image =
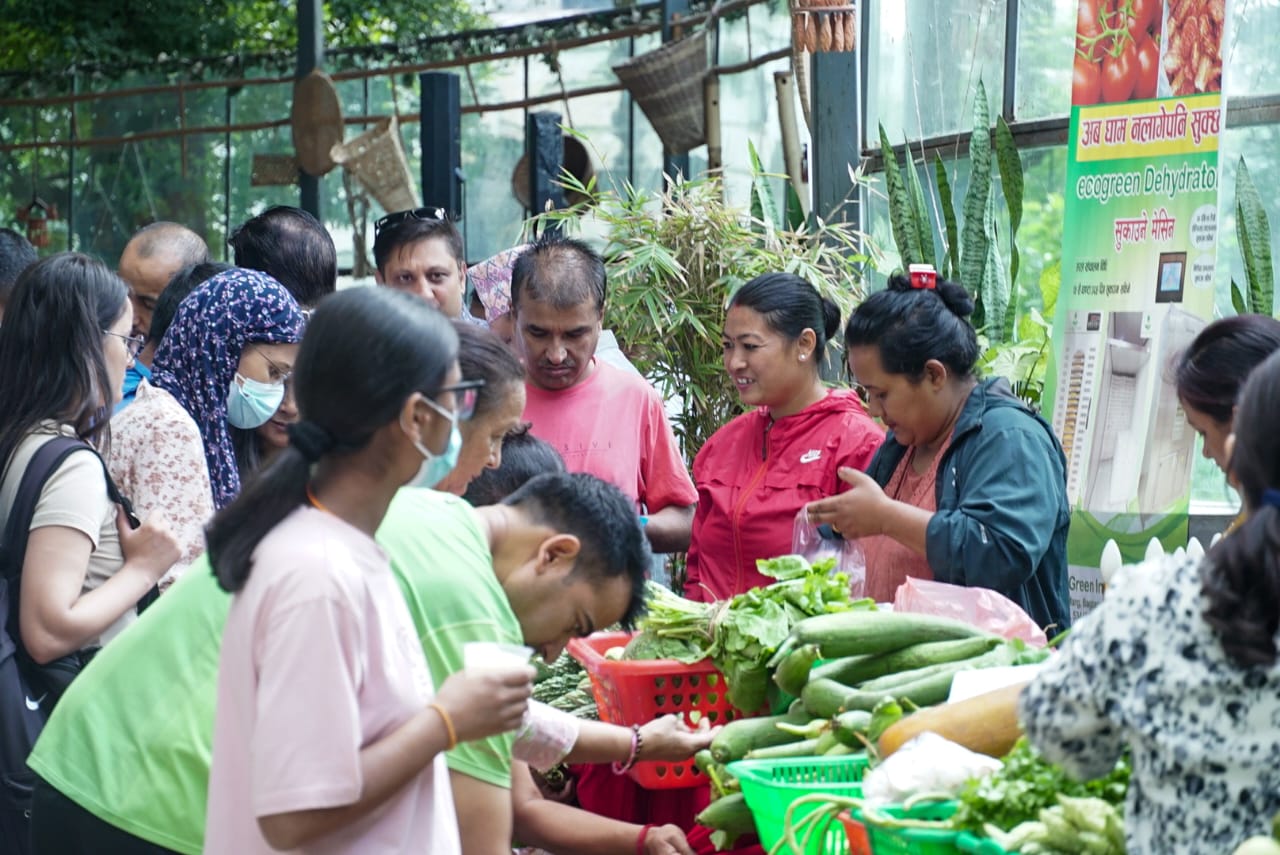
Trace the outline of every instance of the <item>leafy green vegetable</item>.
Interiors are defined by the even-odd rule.
[[[727,601],[709,604],[691,602],[657,585],[649,585],[648,613],[640,624],[641,631],[627,647],[626,659],[670,658],[687,664],[709,657],[726,678],[728,701],[741,710],[755,712],[765,705],[770,684],[767,662],[789,636],[793,625],[806,617],[858,608],[875,608],[871,601],[850,602],[847,574],[835,572],[835,559],[826,559],[812,565],[800,555],[790,555],[757,561],[761,574],[780,580],[771,585],[746,591]]]
[[[1003,768],[992,775],[969,781],[959,796],[960,806],[953,818],[954,828],[982,835],[987,824],[1008,832],[1023,823],[1038,820],[1042,810],[1059,805],[1059,796],[1100,799],[1115,806],[1122,812],[1130,774],[1130,764],[1127,755],[1123,756],[1109,775],[1092,781],[1082,782],[1069,778],[1061,768],[1040,756],[1024,737],[1018,741],[1003,761]]]

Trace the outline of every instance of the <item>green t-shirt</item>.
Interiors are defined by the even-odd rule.
[[[27,762],[40,776],[93,815],[140,838],[176,851],[196,855],[202,851],[221,636],[231,600],[219,587],[204,556],[132,626],[103,648],[60,700]],[[395,498],[376,537],[387,551],[423,646],[436,685],[462,666],[462,642],[469,640],[520,641],[519,625],[492,571],[491,554],[473,509],[457,497],[425,490],[404,489]],[[448,758],[450,767],[490,783],[510,786],[510,735],[490,741],[460,746]]]

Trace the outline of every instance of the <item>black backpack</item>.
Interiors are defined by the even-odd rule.
[[[30,809],[35,776],[26,761],[57,699],[87,661],[87,652],[77,652],[41,666],[28,656],[22,644],[18,616],[21,576],[31,521],[45,483],[71,453],[84,449],[97,453],[91,446],[73,437],[57,436],[40,446],[24,472],[0,542],[0,852],[21,855],[30,852]],[[127,500],[121,495],[108,474],[108,491],[112,500],[124,507],[134,529],[140,524]],[[139,613],[154,600],[157,592],[154,588],[138,604]]]

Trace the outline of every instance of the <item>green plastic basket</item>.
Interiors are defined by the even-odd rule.
[[[967,832],[960,832],[956,839],[956,844],[961,851],[970,855],[1011,855],[992,839],[985,837],[980,837]]]
[[[854,819],[864,824],[870,842],[872,855],[961,855],[962,851],[957,844],[958,832],[943,830],[917,829],[904,829],[876,824],[873,820],[868,820],[860,811],[854,810]],[[908,810],[900,806],[894,805],[878,808],[877,812],[891,817],[930,820],[946,820],[957,811],[957,802],[947,801],[919,805]]]
[[[868,766],[868,759],[865,753],[838,757],[788,758],[765,760],[742,760],[728,764],[728,771],[738,779],[748,806],[751,810],[763,848],[768,852],[784,837],[786,814],[793,801],[801,797],[818,793],[850,797],[862,797],[861,782]],[[804,855],[848,855],[849,841],[842,824],[833,816],[823,833],[812,836]],[[820,807],[817,803],[798,809],[792,817],[793,825]]]

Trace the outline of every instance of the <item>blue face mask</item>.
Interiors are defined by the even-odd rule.
[[[232,426],[247,430],[254,429],[266,423],[279,408],[283,401],[285,393],[285,385],[282,381],[274,384],[264,383],[243,376],[237,373],[230,386],[226,402],[227,408],[227,420]]]
[[[434,488],[454,469],[457,464],[462,444],[462,438],[455,414],[442,408],[429,399],[425,399],[427,404],[443,416],[450,420],[451,428],[449,439],[445,450],[439,455],[433,454],[418,440],[413,441],[414,446],[425,458],[416,476],[409,482],[408,487]]]

